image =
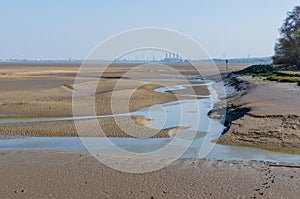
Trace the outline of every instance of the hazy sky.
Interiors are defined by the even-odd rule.
[[[111,36],[129,29],[141,27],[161,27],[176,30],[190,36],[203,46],[212,57],[245,57],[249,55],[252,57],[269,56],[273,55],[274,44],[279,35],[278,30],[286,16],[287,12],[292,10],[299,2],[299,0],[0,0],[0,7],[0,36],[0,59],[12,58],[41,59],[53,59],[84,58],[98,43]]]

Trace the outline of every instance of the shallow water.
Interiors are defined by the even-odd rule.
[[[186,151],[181,157],[194,158],[205,157],[226,160],[258,160],[280,162],[300,162],[300,155],[285,154],[261,149],[246,147],[234,146],[230,146],[215,144],[211,141],[219,137],[224,127],[219,121],[210,119],[207,114],[212,107],[212,102],[216,101],[214,94],[209,97],[204,99],[185,100],[162,104],[142,109],[136,112],[118,115],[116,116],[135,115],[140,115],[153,120],[149,126],[156,129],[169,128],[179,126],[190,127],[178,135],[180,137],[164,138],[91,138],[67,137],[17,137],[13,139],[0,140],[0,150],[42,150],[65,151],[87,151],[86,147],[93,152],[120,152],[120,150],[137,153],[150,153],[155,155],[176,156],[182,151]],[[73,118],[34,118],[22,119],[0,120],[0,123],[34,122],[66,120],[91,119],[96,117],[81,117]],[[174,89],[182,89],[186,85],[181,85],[173,87],[166,87],[155,90],[162,93]],[[160,148],[170,147],[171,150],[165,151],[161,153]],[[95,118],[111,117],[114,115],[107,116],[98,116]]]
[[[13,139],[0,140],[0,150],[41,150],[64,151],[87,151],[86,146],[82,143],[88,143],[89,150],[95,152],[119,152],[121,150],[138,153],[149,153],[156,154],[155,151],[164,147],[172,141],[172,138],[91,138],[67,137],[17,137]],[[202,144],[207,133],[202,133],[210,131],[213,139],[219,136],[223,127],[218,121],[212,120],[207,116],[207,112],[211,109],[211,104],[209,99],[203,99],[199,100],[189,100],[158,105],[148,108],[143,109],[134,113],[153,119],[153,121],[149,126],[153,128],[167,128],[180,124],[190,126],[190,130],[198,130],[193,142],[187,151],[181,156],[188,158],[199,158],[199,151]],[[300,155],[284,154],[261,149],[247,147],[220,145],[217,143],[205,158],[213,158],[225,160],[258,160],[280,162],[300,162]],[[172,145],[174,150],[171,150],[164,154],[158,153],[156,155],[163,155],[170,156],[177,155],[177,150],[182,150],[189,142],[182,138],[174,141]],[[199,125],[194,123],[195,116],[198,112],[194,109],[198,105],[202,112]],[[161,118],[163,113],[168,114],[164,123],[156,118]],[[179,110],[185,110],[183,114],[186,120],[181,120]],[[110,142],[118,148],[112,147],[106,143]],[[210,128],[206,125],[211,122]],[[178,108],[182,105],[182,109]],[[161,110],[163,107],[164,111]]]
[[[31,137],[29,138],[21,138],[5,140],[0,140],[0,146],[1,150],[37,150],[60,151],[88,151],[82,143],[80,137]],[[255,148],[234,146],[217,145],[213,149],[205,158],[212,158],[226,160],[256,160],[278,162],[293,162],[300,163],[300,156],[296,155],[279,153]],[[155,138],[151,139],[143,138],[109,138],[110,141],[117,145],[117,146],[129,151],[133,151],[137,153],[143,153],[151,151],[161,147],[168,143],[170,139],[164,138]],[[82,138],[94,144],[94,149],[100,152],[112,152],[117,151],[105,146],[104,138]],[[197,144],[193,144],[189,149],[182,157],[191,158],[198,158],[199,147]],[[173,154],[165,154],[169,156]]]

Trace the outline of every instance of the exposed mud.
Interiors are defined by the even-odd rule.
[[[230,85],[235,87],[237,91],[235,94],[227,97],[227,103],[225,121],[226,129],[217,141],[220,144],[239,145],[260,147],[267,148],[300,148],[300,118],[297,112],[300,114],[300,107],[292,102],[297,102],[297,98],[300,88],[295,89],[289,93],[283,86],[277,86],[281,83],[258,82],[249,77],[240,77],[234,76],[229,78]],[[209,114],[213,118],[222,119],[222,115],[221,110],[224,109],[225,99],[218,104],[214,108]],[[271,97],[263,90],[274,89],[274,95]],[[270,108],[268,107],[274,107],[274,111]]]

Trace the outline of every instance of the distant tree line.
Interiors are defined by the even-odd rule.
[[[300,6],[296,6],[291,12],[288,12],[287,17],[284,22],[281,28],[279,29],[281,36],[278,40],[275,46],[275,55],[273,56],[273,60],[274,64],[298,65],[300,65]]]

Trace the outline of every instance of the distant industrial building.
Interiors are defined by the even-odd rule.
[[[179,53],[166,53],[165,58],[162,59],[161,62],[165,62],[178,63],[184,62],[184,60],[177,54]]]

